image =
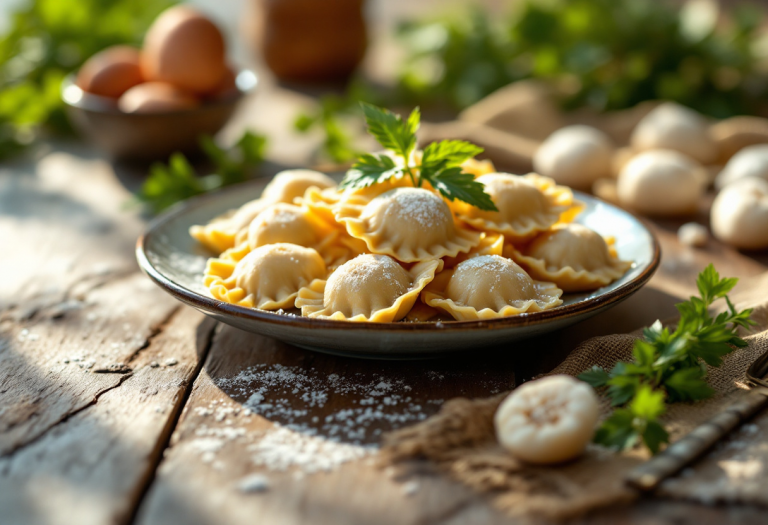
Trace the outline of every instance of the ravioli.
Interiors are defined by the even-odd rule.
[[[279,243],[288,243],[308,247],[316,247],[331,234],[332,228],[310,214],[308,210],[292,204],[280,203],[270,206],[261,212],[251,223],[247,230],[247,242],[252,250],[264,245]]]
[[[316,279],[307,287],[301,289],[296,300],[296,306],[301,308],[303,315],[308,317],[365,322],[395,322],[405,317],[412,308],[422,290],[442,267],[442,260],[434,259],[418,263],[408,270],[392,258],[386,255],[364,254],[357,257],[339,267],[327,280]]]
[[[550,309],[562,304],[561,296],[563,292],[554,283],[534,281],[520,266],[510,259],[496,255],[481,255],[467,260],[457,265],[456,268],[443,271],[426,287],[422,294],[422,301],[429,306],[442,310],[460,321],[499,318]]]
[[[253,220],[264,210],[271,205],[279,203],[293,203],[295,198],[303,196],[307,189],[313,187],[321,189],[336,187],[335,181],[322,173],[311,170],[284,170],[277,174],[264,189],[260,198],[248,202],[237,209],[229,211],[214,219],[206,225],[193,225],[189,231],[190,235],[213,252],[220,253],[234,246],[239,241],[238,234],[248,227]]]
[[[226,252],[219,258],[209,259],[205,273],[205,283],[214,298],[228,303],[267,310],[274,310],[293,307],[299,289],[316,279],[325,278],[327,273],[326,265],[318,252],[313,249],[286,243],[263,245],[250,252],[242,249],[233,249]]]
[[[499,211],[482,210],[461,201],[455,202],[453,206],[459,219],[479,230],[503,233],[508,241],[512,242],[530,239],[540,231],[544,231],[560,221],[571,221],[584,205],[574,200],[572,191],[566,187],[556,185],[552,179],[533,174],[520,176],[503,173],[492,173],[480,176],[476,180],[485,186],[485,190],[492,199]]]
[[[555,226],[552,230],[539,235],[528,245],[518,249],[511,246],[506,247],[506,253],[523,267],[533,278],[552,282],[567,292],[578,292],[594,290],[607,285],[621,277],[631,267],[631,262],[619,260],[615,251],[604,238],[590,229],[578,224],[564,224]]]
[[[466,252],[479,244],[482,236],[479,232],[462,229],[457,224],[448,206],[442,198],[426,189],[405,187],[390,190],[371,199],[359,196],[351,197],[340,204],[336,212],[336,220],[345,224],[350,236],[364,241],[371,253],[389,255],[403,262],[416,262],[448,256],[453,257],[462,252]]]

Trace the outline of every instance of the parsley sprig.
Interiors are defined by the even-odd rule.
[[[346,174],[341,184],[341,188],[360,188],[383,182],[393,177],[408,177],[416,188],[428,183],[444,197],[450,201],[457,199],[484,210],[498,211],[481,183],[477,182],[472,174],[462,172],[461,163],[482,153],[483,149],[468,142],[457,140],[444,140],[427,145],[423,150],[420,161],[414,153],[417,145],[416,134],[420,124],[420,113],[418,108],[414,109],[406,120],[387,110],[361,102],[369,133],[386,149],[392,152],[399,162],[389,154],[363,154]]]
[[[595,443],[619,449],[630,448],[641,440],[654,455],[670,437],[658,418],[666,411],[666,403],[706,399],[715,393],[706,381],[707,366],[720,367],[724,356],[748,344],[736,334],[739,327],[747,328],[755,324],[750,318],[753,309],[737,311],[727,296],[737,282],[736,278],[721,278],[711,263],[698,277],[697,285],[700,295],[676,305],[681,317],[676,329],[672,332],[657,321],[643,332],[644,338],[635,342],[633,349],[634,362],[618,362],[610,372],[595,366],[578,377],[595,388],[604,388],[615,409],[609,418],[605,420],[595,435]],[[713,302],[724,297],[728,308],[713,319],[709,314],[709,308]]]

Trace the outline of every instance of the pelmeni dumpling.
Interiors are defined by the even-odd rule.
[[[581,209],[581,204],[574,200],[571,190],[563,186],[556,185],[552,179],[534,174],[520,176],[503,173],[494,173],[481,176],[476,180],[482,183],[499,211],[486,211],[457,200],[453,205],[459,219],[479,230],[502,233],[511,242],[528,239],[549,228],[559,221],[571,220]]]
[[[498,318],[551,309],[563,303],[560,297],[563,292],[555,284],[535,281],[519,266],[510,259],[495,255],[484,255],[469,259],[459,264],[453,269],[443,271],[427,286],[422,294],[422,301],[428,305],[446,312],[459,321]]]
[[[529,275],[535,279],[552,282],[566,292],[576,292],[593,290],[609,284],[622,276],[631,267],[631,262],[619,260],[615,252],[601,236],[592,230],[578,224],[556,225],[553,229],[538,236],[529,244],[519,249],[509,246],[509,255],[526,270]]]
[[[282,202],[293,203],[296,198],[303,196],[308,188],[313,187],[320,189],[331,188],[336,187],[336,182],[325,174],[313,170],[305,169],[293,169],[283,171],[277,174],[264,189],[262,194],[262,198],[272,203]]]
[[[313,187],[321,189],[336,187],[335,181],[322,173],[311,170],[298,169],[283,171],[277,174],[264,189],[260,198],[248,202],[235,210],[231,210],[216,218],[206,225],[195,225],[190,228],[190,235],[208,248],[218,253],[233,247],[238,239],[238,233],[247,228],[253,219],[269,206],[278,203],[293,203],[297,197],[301,197],[308,188]]]
[[[727,185],[737,180],[750,177],[757,177],[768,181],[768,144],[760,144],[746,147],[734,155],[728,162],[715,180],[715,184],[716,188],[721,189]]]
[[[391,257],[385,255],[363,254],[340,266],[327,280],[318,279],[300,290],[295,304],[302,309],[302,315],[309,317],[364,322],[395,322],[406,316],[413,306],[420,292],[434,277],[436,272],[442,268],[442,260],[434,259],[418,263],[408,270]]]
[[[247,230],[247,242],[252,250],[264,245],[279,243],[288,243],[308,247],[316,247],[332,233],[332,228],[309,213],[307,209],[287,203],[280,203],[269,206],[252,221]]]
[[[466,252],[479,244],[482,234],[460,228],[456,223],[449,207],[442,198],[427,189],[404,187],[388,191],[370,200],[365,197],[353,196],[340,203],[336,212],[336,220],[345,224],[350,236],[364,241],[371,253],[389,255],[403,262],[415,262],[447,256],[452,257],[461,252]]]
[[[611,173],[612,157],[614,149],[612,142],[606,134],[595,128],[583,125],[574,125],[562,128],[548,137],[537,150],[533,160],[534,169],[542,175],[551,178],[560,184],[576,188],[587,189],[598,179],[609,177]]]
[[[665,149],[674,150],[682,153],[702,164],[710,164],[718,158],[719,153],[717,145],[709,134],[709,126],[706,120],[695,111],[675,103],[668,102],[659,106],[647,114],[638,124],[634,130],[630,139],[631,145],[635,151],[643,151],[659,149]]]
[[[711,211],[711,225],[714,235],[723,242],[741,249],[763,249],[768,248],[768,181],[755,177],[751,177],[736,181],[726,186],[714,200]]]
[[[676,151],[668,150],[654,150],[639,154],[627,163],[619,174],[617,185],[617,194],[621,205],[632,209],[643,214],[663,216],[672,216],[690,214],[696,211],[705,189],[706,177],[700,165],[690,158]]]
[[[483,255],[502,255],[504,250],[505,237],[500,233],[487,232],[483,237],[478,245],[472,248],[469,252],[461,253],[454,257],[446,257],[443,259],[446,268],[452,268],[464,261],[471,258]]]
[[[261,246],[250,252],[242,249],[233,249],[226,252],[219,258],[209,259],[206,269],[204,282],[215,299],[238,305],[268,310],[274,310],[293,307],[300,288],[307,285],[315,279],[324,279],[328,273],[322,257],[316,250],[288,243],[278,243]]]

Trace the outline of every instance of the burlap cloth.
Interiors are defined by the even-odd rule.
[[[455,399],[446,403],[438,414],[419,424],[384,436],[384,460],[397,463],[410,459],[427,459],[451,477],[488,496],[498,508],[515,517],[570,518],[599,507],[631,500],[639,495],[624,484],[624,477],[630,469],[646,460],[648,454],[638,449],[620,454],[592,445],[583,457],[570,463],[553,467],[537,467],[521,464],[499,447],[494,437],[493,416],[504,395],[477,400]],[[768,414],[762,414],[738,431],[699,462],[663,483],[658,493],[669,497],[698,500],[708,503],[726,501],[768,505],[768,441],[763,437],[768,429]],[[752,331],[743,335],[750,345],[729,355],[720,368],[710,370],[709,381],[717,395],[704,402],[672,404],[664,419],[673,441],[730,404],[745,392],[744,375],[750,364],[768,350],[768,278],[768,273],[740,284],[731,296],[738,308],[755,307],[753,318],[759,325]],[[491,158],[509,166],[516,163],[520,173],[530,169],[530,155],[523,153],[563,123],[563,117],[553,109],[542,108],[540,91],[526,86],[521,88],[523,95],[532,99],[498,115],[473,108],[475,120],[510,126],[520,132],[517,143],[500,142],[491,149]],[[633,341],[640,333],[595,337],[579,345],[551,374],[577,375],[596,364],[609,369],[619,360],[631,361]],[[615,136],[627,137],[635,123],[653,104],[649,104],[599,122]],[[468,119],[462,122],[437,125],[430,132],[436,137],[449,136],[476,139],[478,128]],[[570,120],[591,122],[592,115],[585,113]],[[483,123],[484,145],[488,149],[488,127]],[[603,413],[608,414],[608,405],[604,402]]]

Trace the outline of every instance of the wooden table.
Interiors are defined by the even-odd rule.
[[[675,224],[654,224],[664,250],[663,265],[647,287],[618,307],[572,328],[504,348],[435,361],[389,362],[346,359],[307,352],[218,324],[175,301],[139,273],[133,254],[134,243],[146,220],[122,206],[140,182],[143,170],[111,164],[95,151],[78,143],[48,144],[0,169],[0,524],[236,524],[331,523],[336,524],[511,523],[480,496],[423,466],[405,480],[377,466],[374,445],[382,432],[413,423],[436,412],[444,400],[459,396],[486,396],[512,388],[522,380],[551,369],[578,343],[591,336],[631,330],[675,314],[673,303],[695,292],[694,275],[712,260],[723,274],[747,277],[766,272],[766,257],[745,257],[714,242],[705,250],[691,250],[676,243]],[[315,138],[298,138],[290,132],[290,122],[297,109],[311,102],[308,96],[268,83],[223,135],[234,138],[245,125],[270,133],[272,145],[268,175],[283,166],[306,165]],[[764,510],[741,506],[718,508],[647,498],[630,507],[604,510],[578,523],[764,523]],[[295,443],[295,434],[268,432],[277,423],[363,445],[335,448],[331,466],[303,461],[304,468],[276,470],[286,460],[285,447],[309,450],[318,443],[310,437]],[[257,405],[269,418],[249,413]]]

